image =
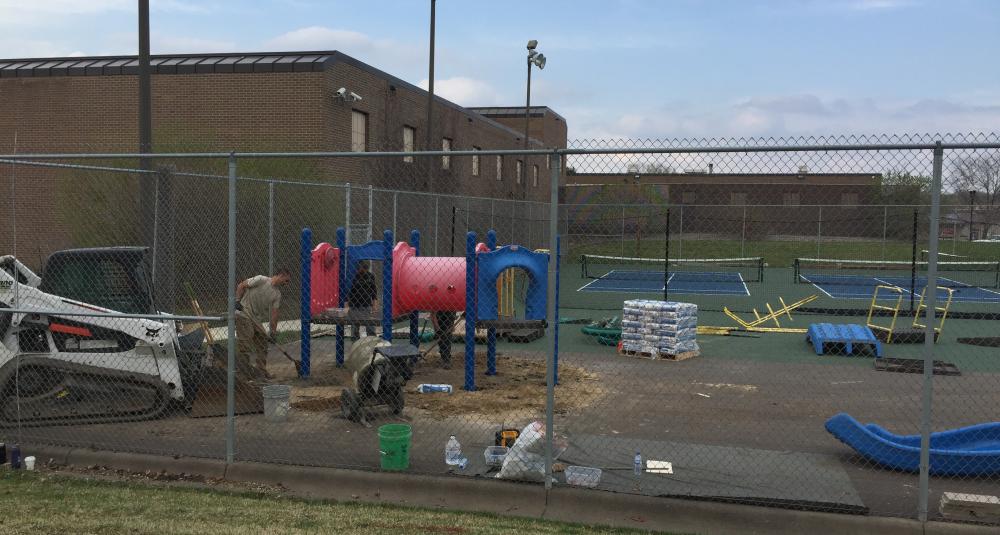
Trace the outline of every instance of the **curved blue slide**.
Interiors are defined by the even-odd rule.
[[[933,433],[930,438],[930,474],[942,476],[975,476],[1000,474],[1000,421]],[[840,413],[830,418],[825,424],[826,430],[867,459],[887,468],[911,472],[919,471],[920,435],[896,435],[875,424],[864,425],[846,413]]]

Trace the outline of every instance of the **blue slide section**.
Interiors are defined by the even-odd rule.
[[[500,273],[510,268],[520,268],[527,272],[529,281],[525,301],[525,320],[546,320],[547,274],[549,255],[545,253],[537,253],[521,246],[511,245],[488,252],[484,252],[476,254],[477,272],[477,287],[479,291],[477,306],[477,320],[496,320],[498,316],[498,297],[496,289],[496,281]]]
[[[1000,422],[992,422],[930,434],[930,474],[942,476],[976,476],[1000,474]],[[828,432],[869,460],[887,468],[911,472],[919,471],[920,435],[896,435],[875,424],[863,425],[848,414],[840,413],[829,419],[825,425]]]

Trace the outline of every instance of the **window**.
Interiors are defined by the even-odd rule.
[[[413,152],[414,150],[415,128],[407,126],[403,126],[403,152]],[[403,158],[404,163],[413,163],[413,156],[408,156]]]
[[[692,205],[697,202],[697,197],[695,192],[691,191],[686,191],[682,193],[682,204]]]
[[[472,176],[476,176],[476,177],[480,176],[480,159],[479,155],[472,155]],[[475,147],[474,145],[473,150],[477,151],[482,149],[479,147]]]
[[[452,139],[448,138],[442,138],[442,151],[452,151]],[[450,170],[450,156],[446,155],[442,155],[442,170]]]
[[[538,185],[538,180],[539,168],[537,164],[532,166],[532,183],[533,187],[537,187]]]
[[[503,160],[501,155],[496,155],[496,181],[503,181],[502,169],[503,171]]]
[[[730,205],[747,205],[747,193],[743,192],[731,192],[731,198]]]
[[[368,137],[368,114],[356,110],[352,110],[351,141],[351,152],[365,152],[369,149],[367,141]]]
[[[842,193],[841,198],[841,204],[847,206],[854,206],[858,204],[858,193]]]
[[[516,175],[516,183],[521,185],[523,178],[523,160],[516,160],[516,167],[515,171]]]
[[[787,192],[783,194],[783,204],[787,206],[798,206],[800,203],[800,197],[799,193],[795,192]]]

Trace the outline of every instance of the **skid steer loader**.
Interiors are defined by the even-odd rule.
[[[12,256],[0,256],[0,427],[23,425],[56,425],[146,420],[183,412],[195,417],[226,414],[226,371],[217,365],[226,358],[213,358],[203,343],[205,333],[200,329],[182,336],[180,322],[156,311],[148,274],[148,249],[140,246],[66,250],[51,254],[40,277]],[[260,389],[238,379],[236,393],[237,413],[262,412]],[[101,314],[149,315],[154,318],[106,317]]]

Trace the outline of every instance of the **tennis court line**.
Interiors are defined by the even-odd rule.
[[[736,272],[739,278],[739,280],[742,284],[744,288],[745,292],[747,296],[750,296],[749,288],[748,287],[745,280],[743,279],[742,274],[741,272]]]
[[[603,280],[603,277],[600,278],[592,280],[581,287],[577,289],[578,292],[583,291],[591,285],[601,280]],[[595,290],[590,290],[593,291]]]
[[[809,278],[803,275],[799,274],[800,279],[804,280],[808,283],[812,285],[820,291],[829,297],[836,299],[833,295],[828,292],[822,287],[815,283],[809,280]]]

